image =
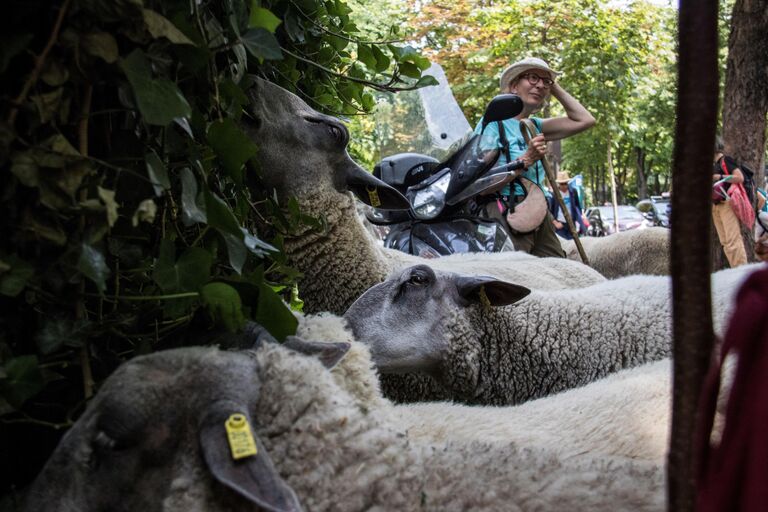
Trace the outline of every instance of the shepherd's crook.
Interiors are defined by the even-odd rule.
[[[584,264],[589,265],[589,262],[580,240],[572,218],[570,212],[566,206],[556,182],[556,178],[552,170],[547,156],[545,154],[541,161],[543,165],[548,181],[555,197],[563,213],[575,243],[580,256]],[[528,119],[521,119],[521,131],[526,142],[526,144],[530,144],[530,140],[537,134],[537,130],[533,122]]]

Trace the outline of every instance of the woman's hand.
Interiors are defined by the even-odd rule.
[[[526,168],[530,167],[545,156],[547,149],[547,143],[544,134],[539,134],[532,138],[531,138],[526,151],[520,158],[524,163]]]

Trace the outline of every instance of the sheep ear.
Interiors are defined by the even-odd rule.
[[[256,322],[248,321],[244,327],[242,335],[245,341],[243,345],[248,345],[250,349],[255,350],[268,343],[278,343],[278,341],[270,334],[268,330]]]
[[[410,208],[408,200],[397,190],[356,165],[351,167],[347,170],[346,181],[348,189],[356,195],[363,203],[376,208],[387,210],[406,210]]]
[[[306,355],[317,357],[325,367],[329,369],[335,366],[339,363],[351,348],[351,344],[347,342],[323,342],[307,341],[295,336],[290,336],[286,338],[284,345],[289,348]]]
[[[492,306],[503,306],[515,303],[523,299],[532,291],[528,288],[503,281],[490,277],[478,276],[480,277],[458,277],[456,280],[456,286],[460,296],[471,303],[488,303]]]
[[[275,512],[301,512],[302,508],[295,493],[279,475],[259,438],[253,434],[257,450],[256,454],[237,460],[233,459],[228,440],[225,424],[230,416],[235,413],[243,414],[251,423],[245,407],[229,402],[218,402],[205,415],[200,427],[199,438],[205,462],[212,475],[216,480],[264,510]]]

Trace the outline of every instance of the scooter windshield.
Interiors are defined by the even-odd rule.
[[[433,157],[441,161],[463,144],[472,134],[471,128],[452,93],[442,68],[435,63],[423,74],[432,76],[438,81],[438,85],[425,87],[411,91],[403,91],[396,94],[386,93],[378,95],[374,119],[376,126],[376,138],[379,154],[383,156],[404,153],[416,153]]]

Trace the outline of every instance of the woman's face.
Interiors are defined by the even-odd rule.
[[[511,81],[508,87],[508,92],[516,94],[521,98],[525,106],[531,111],[541,108],[549,95],[551,86],[548,86],[545,82],[550,81],[550,77],[548,73],[538,70],[529,70],[522,73],[517,77]],[[530,82],[538,82],[534,84]]]

